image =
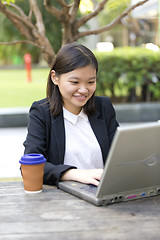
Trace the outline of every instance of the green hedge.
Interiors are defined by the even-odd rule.
[[[156,52],[144,48],[136,47],[124,47],[122,48],[116,48],[111,52],[95,52],[99,65],[99,69],[97,79],[97,95],[109,95],[113,101],[160,101],[160,52]]]

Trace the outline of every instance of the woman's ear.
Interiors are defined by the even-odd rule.
[[[52,82],[56,85],[58,85],[58,78],[59,80],[58,76],[57,76],[55,71],[53,70],[51,70],[51,78]]]

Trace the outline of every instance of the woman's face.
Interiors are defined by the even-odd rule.
[[[54,83],[54,84],[58,85],[60,93],[61,93],[63,100],[64,104],[63,106],[69,111],[76,115],[80,112],[82,108],[91,97],[95,91],[96,89],[96,69],[91,65],[87,65],[87,66],[73,70],[73,71],[63,74],[58,77],[55,75],[55,71],[53,69],[51,72],[51,78]]]

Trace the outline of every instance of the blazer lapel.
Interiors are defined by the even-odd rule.
[[[52,119],[52,123],[53,129],[54,132],[57,145],[58,151],[59,160],[60,164],[63,164],[64,162],[65,146],[65,133],[64,124],[63,113],[60,114]]]
[[[106,125],[105,120],[103,120],[99,118],[100,114],[98,111],[97,112],[90,116],[89,115],[89,120],[92,128],[99,143],[101,148],[103,158],[104,164],[106,160],[106,159],[109,149],[109,142],[107,129]]]

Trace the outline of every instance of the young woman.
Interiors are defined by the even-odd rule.
[[[96,86],[96,77],[98,69],[98,64],[94,55],[89,49],[82,45],[75,43],[64,45],[58,52],[52,68],[49,74],[47,86],[47,98],[33,103],[30,110],[30,113],[27,138],[24,143],[25,149],[25,154],[32,153],[40,153],[44,155],[47,160],[44,170],[44,184],[55,185],[60,181],[73,180],[88,184],[93,184],[97,186],[102,175],[104,166],[110,146],[118,124],[116,120],[115,112],[109,98],[95,96]]]

